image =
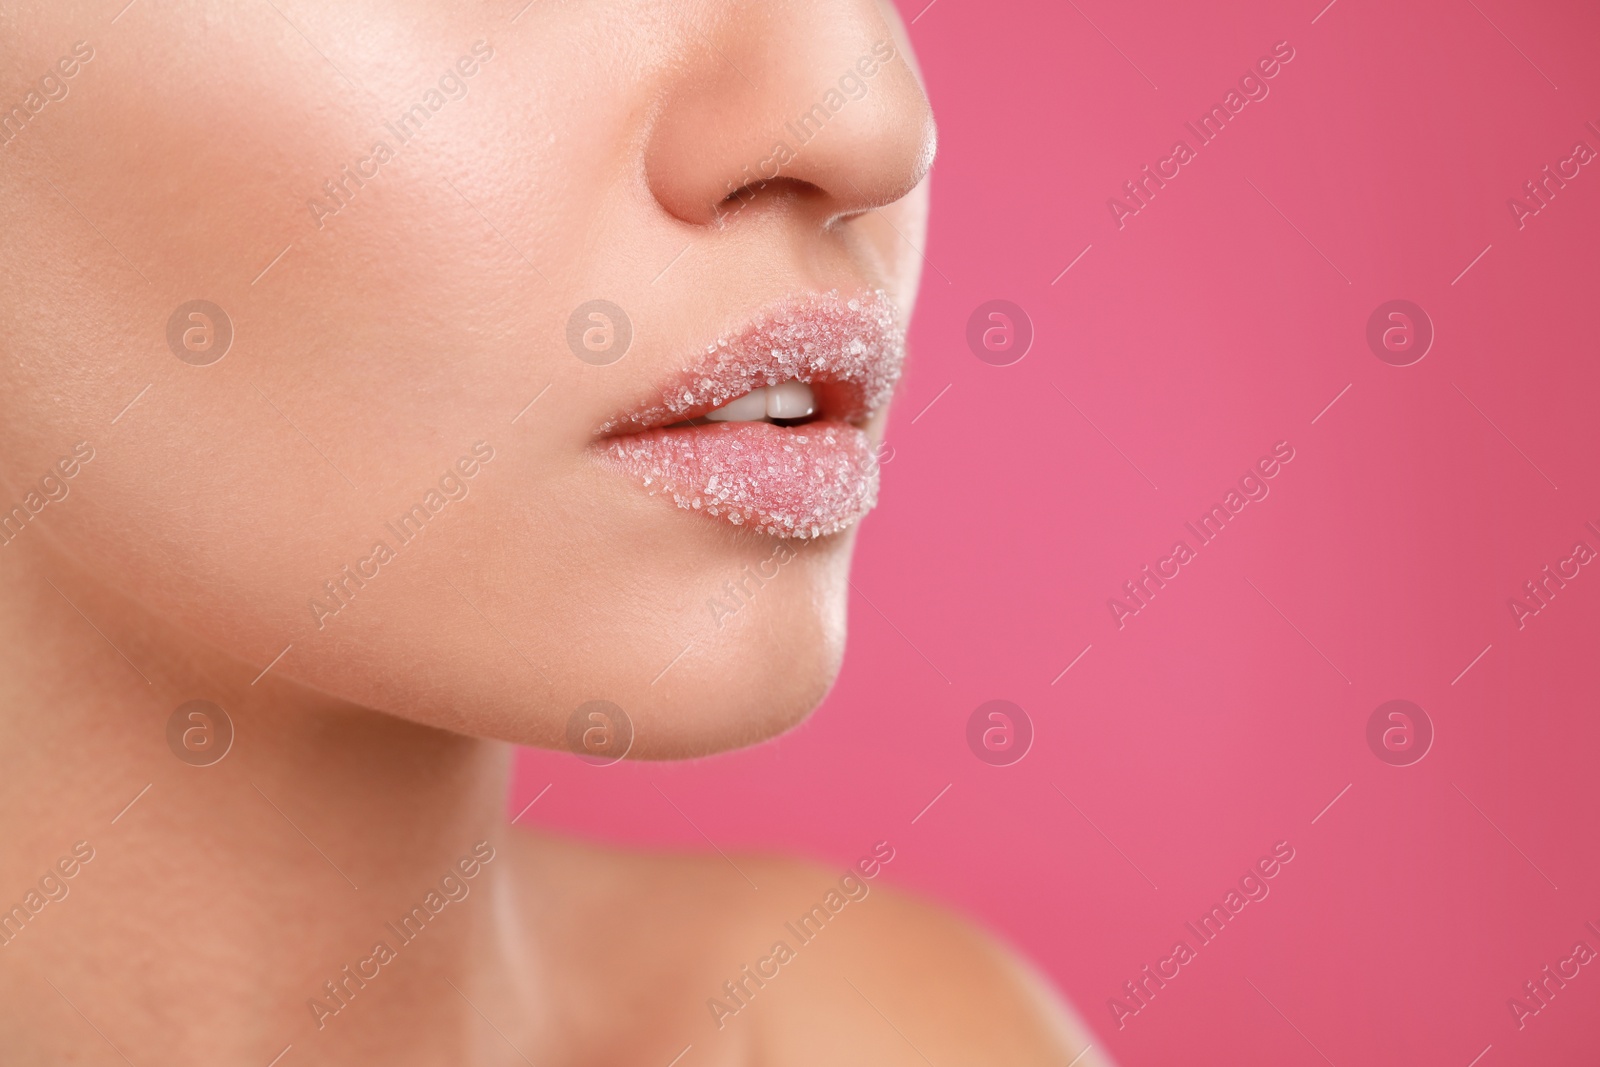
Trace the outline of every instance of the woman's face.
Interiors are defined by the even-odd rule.
[[[54,545],[95,581],[219,648],[269,678],[445,728],[559,747],[583,704],[609,700],[632,719],[634,756],[682,756],[761,739],[799,720],[833,681],[843,646],[848,560],[856,523],[876,495],[875,450],[917,284],[934,129],[903,30],[888,4],[864,0],[503,0],[466,3],[136,0],[132,5],[26,0],[2,16],[9,68],[0,95],[0,509],[8,564],[50,568]],[[698,419],[732,400],[731,422]]]

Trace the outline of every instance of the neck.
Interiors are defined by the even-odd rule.
[[[297,1064],[376,1058],[391,1064],[444,1061],[479,1041],[477,1011],[527,995],[515,901],[525,897],[514,876],[502,809],[511,766],[509,746],[465,738],[353,707],[270,676],[252,685],[257,669],[220,656],[36,547],[0,560],[0,931],[0,996],[18,1008],[0,1018],[0,1044],[32,1063],[109,1055],[108,1043],[133,1061],[266,1063],[292,1044]],[[218,716],[187,717],[169,744],[168,721],[179,706],[196,699],[214,702],[233,724],[232,746],[213,764],[224,729]]]

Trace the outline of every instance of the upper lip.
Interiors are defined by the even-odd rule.
[[[895,306],[883,290],[867,290],[846,297],[835,291],[791,297],[772,305],[744,324],[707,343],[699,356],[658,381],[645,398],[605,422],[596,432],[603,436],[641,432],[700,417],[758,387],[795,379],[811,386],[816,397],[818,418],[861,424],[886,403],[898,382],[904,358],[904,330]]]

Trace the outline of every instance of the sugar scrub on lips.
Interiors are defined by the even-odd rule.
[[[875,290],[846,299],[836,292],[785,301],[748,329],[710,344],[701,359],[683,367],[664,387],[658,399],[604,424],[598,432],[606,434],[654,428],[700,415],[756,388],[792,379],[810,383],[835,382],[852,386],[844,410],[827,412],[828,417],[842,421],[857,420],[885,404],[899,379],[904,359],[904,336],[895,306],[884,292]]]
[[[904,357],[904,333],[893,305],[882,291],[845,298],[835,292],[781,303],[745,330],[709,345],[702,358],[670,379],[658,398],[602,426],[604,456],[654,493],[668,495],[678,506],[781,537],[812,538],[840,532],[860,519],[877,501],[878,469],[869,438],[859,424],[887,401],[897,383]],[[687,423],[757,389],[797,381],[814,389],[821,406],[814,420],[795,426],[760,420]]]
[[[847,424],[815,423],[796,428],[755,422],[714,424],[689,430],[658,430],[616,439],[608,444],[607,454],[654,492],[668,494],[679,507],[698,511],[777,536],[792,538],[813,538],[840,532],[864,516],[877,503],[878,469],[866,433]]]

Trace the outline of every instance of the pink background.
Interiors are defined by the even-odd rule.
[[[1600,923],[1596,771],[1600,566],[1588,566],[1519,632],[1506,602],[1600,523],[1600,376],[1589,312],[1596,298],[1600,162],[1587,166],[1520,232],[1505,202],[1581,139],[1600,150],[1600,15],[1586,3],[1450,0],[1277,3],[935,2],[911,27],[942,129],[924,293],[912,333],[914,363],[891,426],[882,505],[860,535],[849,657],[836,690],[804,728],[762,748],[690,764],[592,768],[562,754],[526,753],[511,811],[551,785],[526,821],[612,841],[702,849],[745,849],[787,849],[843,865],[886,837],[899,851],[885,877],[974,915],[1042,965],[1122,1064],[1537,1064],[1590,1064],[1600,1043],[1600,964],[1589,965],[1519,1031],[1506,1002]],[[1105,602],[1169,548],[1255,461],[1285,439],[1297,452],[1270,487],[1120,631]],[[1119,232],[1105,204],[1205,111],[1280,40],[1297,54],[1223,133]],[[1219,937],[1119,1031],[1106,1002],[1171,944],[1281,839],[1297,856]],[[1009,768],[980,763],[964,740],[972,709],[994,697],[1018,702],[1037,729],[1032,751]],[[1427,358],[1402,369],[1378,361],[1364,339],[1369,314],[1402,296],[1423,306],[1438,332]],[[1365,741],[1368,716],[1391,697],[1420,703],[1437,730],[1432,750],[1412,767],[1381,763]],[[986,366],[965,345],[968,315],[994,297],[1025,307],[1038,336],[1015,366]]]

